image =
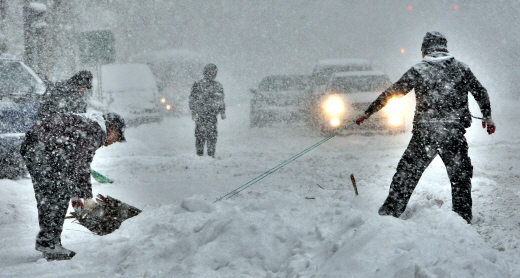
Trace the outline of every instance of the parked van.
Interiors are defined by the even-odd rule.
[[[128,126],[136,126],[143,123],[158,122],[162,120],[163,116],[157,101],[159,97],[157,85],[153,74],[148,65],[136,63],[127,63],[125,64],[108,64],[100,66],[94,76],[92,94],[90,104],[93,108],[103,111],[112,111],[121,114],[125,119]]]
[[[144,63],[149,65],[157,81],[159,92],[159,100],[162,111],[167,114],[177,116],[189,114],[189,106],[188,108],[189,95],[194,82],[203,78],[203,68],[205,64],[201,54],[187,49],[166,49],[158,51],[151,51],[132,56],[129,60],[133,62]]]

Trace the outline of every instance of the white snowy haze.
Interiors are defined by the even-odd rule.
[[[478,277],[487,278],[520,277],[520,136],[517,130],[520,123],[519,101],[520,3],[516,1],[445,0],[433,1],[262,0],[254,1],[230,0],[171,1],[167,0],[80,0],[76,10],[78,31],[109,29],[115,32],[118,63],[138,53],[169,48],[189,49],[201,53],[206,61],[214,63],[220,68],[216,80],[224,85],[227,119],[218,121],[219,134],[215,159],[195,154],[194,123],[189,116],[167,117],[161,122],[127,128],[126,141],[97,151],[91,167],[116,181],[111,184],[100,184],[93,180],[93,194],[109,195],[142,209],[141,214],[124,222],[118,230],[107,236],[97,236],[70,220],[65,221],[62,244],[78,253],[72,260],[47,262],[34,248],[38,225],[36,203],[30,178],[0,181],[0,277],[396,277]],[[472,193],[474,218],[471,226],[451,210],[451,187],[442,161],[437,157],[424,173],[404,214],[399,218],[378,216],[377,212],[386,197],[395,168],[411,136],[410,132],[395,135],[377,134],[340,134],[227,200],[214,201],[323,139],[321,135],[300,124],[277,123],[263,128],[249,128],[249,88],[255,87],[262,78],[271,74],[309,74],[319,59],[364,58],[371,60],[374,68],[387,73],[393,81],[421,59],[420,46],[426,31],[439,31],[446,35],[450,53],[468,65],[489,92],[497,132],[489,137],[477,119],[467,133],[474,172]],[[355,176],[359,194],[355,194],[350,178],[351,173]],[[474,116],[482,116],[472,99],[471,109]]]

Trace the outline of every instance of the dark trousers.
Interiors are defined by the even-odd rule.
[[[468,155],[468,146],[465,136],[464,138],[465,130],[462,126],[454,124],[424,124],[423,126],[415,126],[411,140],[398,165],[390,187],[390,191],[388,196],[380,210],[380,214],[388,214],[398,217],[405,211],[408,202],[423,172],[438,154],[441,158],[446,167],[452,189],[452,198],[453,210],[470,223],[472,218],[471,180],[473,173],[473,167],[470,159]]]
[[[208,138],[201,136],[200,137],[196,137],[196,151],[197,155],[202,156],[204,153],[204,146],[206,143],[207,147],[207,152],[208,156],[210,156],[214,157],[215,155],[217,138],[215,137],[211,138]]]
[[[36,239],[36,243],[45,247],[61,244],[61,235],[66,214],[71,196],[71,191],[66,173],[65,161],[60,162],[62,159],[57,158],[43,152],[39,154],[32,153],[24,154],[25,161],[28,171],[31,176],[37,202],[38,218],[40,230]]]
[[[207,155],[214,157],[215,155],[217,139],[218,132],[217,129],[217,116],[200,116],[196,121],[195,135],[196,139],[195,146],[196,144],[196,151],[197,155],[202,156],[204,153],[204,146],[207,145]]]

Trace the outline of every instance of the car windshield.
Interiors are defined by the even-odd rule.
[[[312,78],[315,85],[325,85],[331,76],[333,74],[337,72],[358,71],[367,71],[371,69],[370,65],[347,64],[343,65],[332,65],[320,68],[316,68],[313,72]]]
[[[0,96],[15,95],[34,93],[38,84],[37,80],[35,79],[21,63],[12,61],[4,61],[0,60]]]
[[[304,90],[308,82],[308,78],[305,76],[272,76],[264,78],[259,85],[259,90],[264,91],[300,91]]]
[[[391,84],[389,78],[384,75],[369,75],[365,76],[345,76],[333,78],[329,84],[327,88],[331,91],[346,93],[361,92],[366,92],[381,91],[387,88]]]

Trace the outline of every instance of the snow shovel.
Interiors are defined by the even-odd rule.
[[[94,170],[91,170],[91,174],[94,179],[98,182],[101,183],[112,183],[115,181],[105,176]]]
[[[95,234],[101,236],[109,234],[113,232],[119,228],[124,220],[125,220],[138,215],[142,211],[117,199],[107,196],[105,197],[99,193],[96,199],[97,203],[93,208],[84,210],[80,213],[75,212],[71,212],[72,217],[80,224]]]

